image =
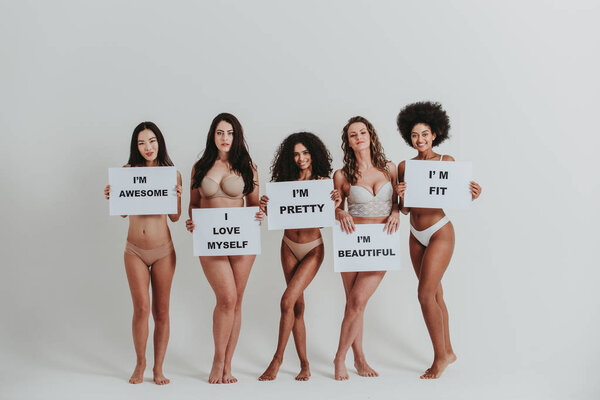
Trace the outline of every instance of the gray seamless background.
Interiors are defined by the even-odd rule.
[[[193,398],[216,395],[226,398],[303,398],[317,395],[351,399],[399,396],[407,398],[598,398],[600,390],[595,369],[599,352],[597,232],[599,184],[596,168],[599,49],[598,3],[593,1],[434,1],[174,2],[0,1],[0,120],[2,169],[2,278],[0,282],[0,398]],[[148,382],[134,387],[126,383],[135,361],[130,332],[131,303],[122,260],[128,221],[109,216],[102,190],[107,181],[107,168],[126,163],[131,132],[141,120],[154,120],[165,134],[169,153],[187,182],[193,164],[202,150],[211,119],[222,110],[234,113],[242,122],[263,190],[275,148],[287,134],[304,129],[319,134],[332,152],[335,168],[341,168],[340,132],[349,117],[359,114],[373,121],[389,158],[396,163],[415,154],[398,135],[394,119],[404,104],[425,99],[440,101],[452,118],[452,137],[438,151],[474,163],[475,179],[483,186],[483,194],[470,211],[448,212],[456,229],[456,250],[444,281],[454,345],[460,360],[437,382],[421,382],[416,378],[431,362],[432,350],[416,296],[416,280],[406,253],[403,271],[388,273],[368,306],[365,319],[365,349],[370,362],[383,376],[366,380],[352,373],[350,383],[333,382],[333,360],[345,301],[341,280],[333,271],[330,229],[323,229],[327,252],[321,271],[305,293],[309,353],[314,378],[307,384],[292,381],[299,364],[291,344],[277,382],[269,384],[255,382],[270,360],[276,344],[280,297],[285,287],[278,256],[281,232],[263,230],[263,253],[257,258],[245,295],[242,332],[233,365],[239,384],[219,387],[205,384],[212,356],[211,315],[215,298],[192,251],[192,242],[182,220],[170,226],[178,257],[171,302],[172,334],[164,370],[174,383],[160,388]],[[408,238],[408,217],[401,218],[402,238]],[[190,191],[185,189],[182,204],[186,208]]]

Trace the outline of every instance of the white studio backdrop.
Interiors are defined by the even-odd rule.
[[[0,399],[105,397],[190,398],[210,393],[227,397],[303,397],[322,393],[351,398],[385,398],[394,394],[414,398],[599,398],[595,367],[600,348],[596,339],[600,325],[596,287],[600,277],[596,255],[599,185],[595,162],[598,158],[597,105],[600,35],[597,1],[476,2],[318,1],[123,2],[1,1],[0,6],[0,153],[7,166],[2,171],[2,278],[0,282]],[[181,221],[170,225],[178,259],[171,300],[171,337],[164,370],[174,382],[160,392],[148,383],[133,388],[125,384],[135,361],[130,331],[131,303],[122,260],[128,221],[110,216],[102,192],[109,168],[126,164],[132,129],[143,120],[155,121],[165,135],[168,151],[187,184],[192,166],[203,149],[212,117],[227,110],[240,118],[264,190],[274,152],[284,136],[303,129],[318,134],[331,151],[336,169],[342,167],[341,130],[350,116],[363,115],[375,125],[388,158],[396,163],[415,155],[397,133],[395,119],[402,106],[418,100],[440,101],[452,119],[451,137],[438,151],[473,163],[474,176],[484,191],[471,210],[448,212],[456,231],[456,251],[443,281],[449,310],[452,340],[459,359],[437,383],[424,383],[415,378],[431,363],[432,350],[416,296],[416,281],[408,256],[408,217],[401,218],[405,268],[398,272],[389,272],[370,302],[365,315],[365,350],[370,362],[383,376],[369,381],[352,374],[350,383],[333,382],[333,360],[345,303],[341,280],[333,271],[331,228],[323,229],[327,252],[321,270],[305,294],[309,356],[313,369],[313,382],[290,389],[298,360],[290,344],[277,382],[269,387],[254,382],[269,362],[275,349],[284,279],[279,262],[281,232],[262,229],[263,252],[257,259],[245,294],[242,331],[233,365],[240,382],[226,388],[206,385],[212,354],[211,316],[215,298],[192,251],[192,238],[184,226],[190,190],[184,190]],[[150,373],[152,355],[149,341],[148,356]]]

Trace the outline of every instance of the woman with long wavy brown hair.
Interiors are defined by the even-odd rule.
[[[343,129],[342,138],[342,148],[344,152],[344,167],[334,173],[334,186],[341,201],[336,210],[336,218],[339,222],[343,231],[350,233],[355,230],[354,224],[385,224],[385,230],[389,233],[397,231],[399,223],[399,214],[396,194],[394,190],[397,178],[395,165],[387,160],[373,125],[364,117],[357,116],[350,119]],[[359,375],[370,377],[378,376],[377,372],[369,366],[366,361],[362,346],[364,310],[368,301],[385,275],[385,271],[365,271],[361,272],[341,272],[346,298],[346,304],[338,348],[334,362],[336,380],[345,380],[349,378],[345,363],[347,351],[352,347],[354,355],[354,365]],[[343,210],[348,199],[348,211]]]

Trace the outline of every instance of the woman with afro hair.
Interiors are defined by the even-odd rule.
[[[305,304],[304,306],[303,292],[313,279],[318,271],[324,258],[324,246],[319,228],[307,228],[303,229],[285,229],[280,250],[282,266],[287,285],[286,289],[281,299],[281,315],[277,348],[270,365],[259,378],[260,381],[274,380],[282,363],[283,356],[289,337],[292,332],[300,362],[301,369],[295,380],[306,381],[311,377],[306,351],[306,331],[303,317]],[[316,135],[306,132],[299,132],[288,136],[280,146],[271,165],[272,182],[299,181],[329,178],[332,171],[330,154],[324,144]],[[266,213],[269,199],[267,196],[262,196],[260,202],[261,210]]]
[[[440,377],[447,366],[457,360],[451,345],[449,334],[448,313],[444,300],[441,280],[453,253],[455,237],[453,226],[442,209],[416,208],[401,207],[401,213],[410,214],[410,230],[409,247],[411,260],[419,281],[418,296],[424,318],[434,348],[434,362],[420,378],[425,379],[435,379]],[[452,156],[434,153],[433,148],[447,139],[450,126],[449,118],[439,103],[427,102],[417,102],[403,108],[397,118],[397,124],[401,135],[408,145],[416,149],[419,153],[411,160],[426,160],[455,161]],[[403,160],[398,166],[399,184],[395,187],[402,204],[406,187],[404,180],[405,164]],[[471,181],[470,188],[473,200],[479,197],[482,188],[476,183]]]

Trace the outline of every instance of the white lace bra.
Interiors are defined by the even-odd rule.
[[[374,217],[389,216],[392,208],[392,198],[394,190],[390,182],[389,181],[382,185],[379,189],[373,196],[368,189],[359,185],[351,185],[347,199],[348,201],[348,211],[352,216],[361,217]]]

